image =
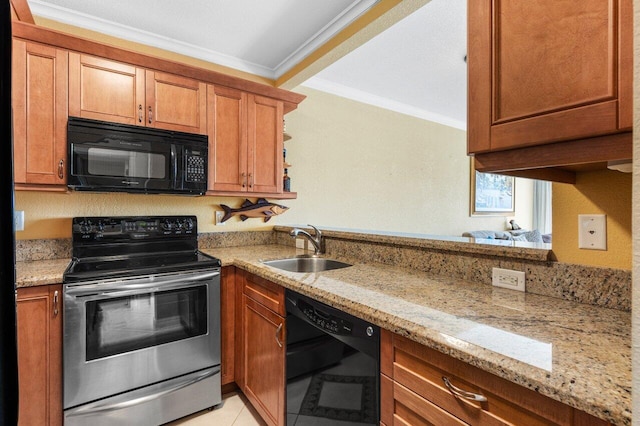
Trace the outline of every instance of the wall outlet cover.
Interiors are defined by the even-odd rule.
[[[492,268],[492,285],[494,286],[506,288],[515,290],[523,292],[525,291],[525,272],[505,269],[499,268]]]
[[[24,211],[14,211],[14,230],[17,231],[23,231],[24,229]]]
[[[579,239],[578,244],[580,249],[603,250],[607,250],[607,242],[606,215],[602,214],[585,215],[578,215],[579,234],[578,235]]]
[[[222,220],[224,216],[224,212],[222,211],[215,211],[215,222],[216,226],[224,226],[226,222],[222,222]]]

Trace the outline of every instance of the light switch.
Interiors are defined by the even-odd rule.
[[[596,215],[579,215],[579,248],[584,249],[603,250],[607,250],[606,221],[606,215],[602,214],[598,214]]]

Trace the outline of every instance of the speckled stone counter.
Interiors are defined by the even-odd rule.
[[[225,266],[233,265],[331,305],[511,381],[616,424],[631,425],[631,317],[629,312],[582,304],[551,297],[496,288],[468,279],[433,274],[408,267],[401,267],[339,256],[343,260],[353,263],[352,267],[319,273],[291,273],[266,266],[260,261],[294,256],[303,252],[284,245],[259,245],[227,248],[207,248],[202,251],[220,258]],[[69,259],[17,262],[17,282],[19,287],[60,283]]]
[[[275,245],[264,246],[206,249],[205,252],[220,258],[224,265],[234,265],[291,289],[307,295],[528,388],[616,424],[631,425],[631,318],[628,312],[592,306],[539,295],[521,293],[413,270],[374,263],[355,263],[352,267],[319,273],[292,273],[265,266],[260,261],[296,255],[296,249]]]

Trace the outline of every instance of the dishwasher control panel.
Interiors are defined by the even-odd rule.
[[[336,317],[328,313],[322,311],[315,307],[314,307],[302,300],[298,300],[297,307],[304,314],[307,319],[321,329],[333,334],[344,335],[353,335],[353,324],[345,319]]]

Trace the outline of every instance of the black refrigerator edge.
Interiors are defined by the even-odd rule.
[[[18,382],[16,329],[15,242],[13,213],[14,209],[12,135],[11,82],[12,45],[10,0],[0,0],[0,190],[0,348],[0,425],[7,426],[16,425],[18,418]]]

